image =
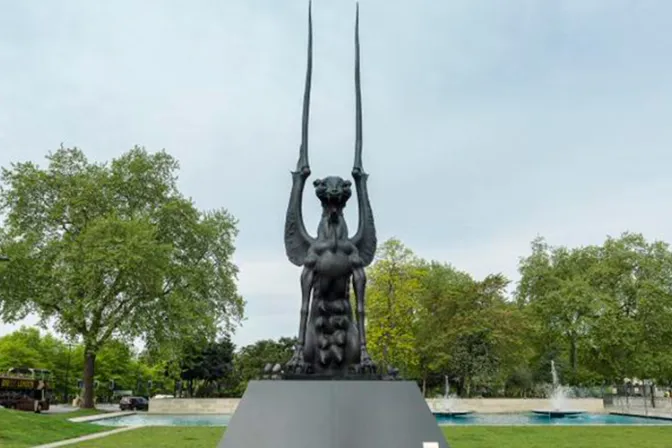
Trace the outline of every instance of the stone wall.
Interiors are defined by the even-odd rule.
[[[159,414],[233,414],[240,399],[174,399],[150,399],[149,412]],[[533,409],[545,409],[549,407],[548,399],[489,399],[460,399],[456,407],[481,413],[506,413],[527,412]],[[573,409],[580,409],[592,413],[601,413],[605,412],[602,399],[567,399],[567,407]],[[444,399],[426,399],[427,403],[431,410],[439,413],[447,407]]]
[[[454,407],[474,411],[480,413],[513,413],[528,412],[534,409],[547,409],[550,407],[549,400],[545,399],[523,399],[501,398],[474,398],[470,399],[459,399]],[[601,398],[582,398],[578,399],[566,399],[566,408],[584,410],[590,413],[602,413],[606,412]],[[440,412],[448,407],[445,399],[426,399],[428,405],[432,411]]]
[[[164,398],[162,399],[150,399],[149,406],[149,412],[159,414],[233,414],[240,400],[239,399],[227,398],[212,399],[206,398],[201,399],[173,398]]]

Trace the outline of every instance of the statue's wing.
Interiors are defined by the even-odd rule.
[[[370,265],[374,258],[377,246],[377,241],[375,225],[372,209],[370,204],[367,186],[368,174],[364,172],[362,165],[362,146],[363,142],[362,131],[362,110],[360,64],[359,19],[359,6],[357,3],[357,11],[355,27],[355,77],[356,99],[356,132],[355,155],[353,170],[353,175],[358,197],[359,219],[358,229],[351,241],[357,248],[364,266]]]
[[[360,180],[355,179],[355,184],[357,189],[359,212],[359,220],[358,229],[351,241],[357,248],[364,267],[370,265],[374,258],[377,247],[377,240],[375,224],[372,210],[369,199],[367,187],[367,181],[368,175],[363,172]]]
[[[292,172],[293,180],[293,185],[286,216],[284,237],[286,254],[289,260],[296,266],[303,266],[310,245],[314,242],[314,238],[311,237],[306,230],[302,214],[302,197],[306,179],[301,171]]]
[[[310,174],[308,155],[308,131],[312,68],[312,20],[311,7],[309,3],[309,24],[308,47],[307,65],[303,103],[302,132],[302,139],[296,171],[292,172],[293,183],[285,223],[285,247],[287,256],[292,263],[298,266],[303,266],[309,247],[315,241],[306,230],[302,214],[302,198],[306,181]]]

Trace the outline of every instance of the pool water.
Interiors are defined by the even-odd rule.
[[[559,426],[588,425],[672,425],[672,420],[668,420],[605,414],[591,414],[587,413],[574,416],[570,416],[559,418],[551,418],[548,416],[529,413],[507,414],[482,414],[474,413],[469,415],[452,417],[437,416],[437,422],[441,425],[555,425]]]
[[[215,414],[213,415],[165,415],[138,413],[137,414],[106,419],[98,420],[91,422],[99,425],[110,426],[226,426],[230,419],[230,415]]]
[[[556,425],[560,426],[567,425],[672,425],[672,420],[666,420],[603,414],[584,414],[572,417],[556,418],[529,413],[511,414],[482,414],[474,413],[466,416],[452,417],[436,416],[438,425]],[[133,415],[98,420],[91,423],[107,426],[226,426],[230,420],[231,415],[162,415],[138,413]]]

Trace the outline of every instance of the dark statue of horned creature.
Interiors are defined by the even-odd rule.
[[[323,210],[316,237],[311,237],[306,230],[302,215],[302,197],[306,181],[311,173],[308,158],[308,134],[312,68],[312,13],[309,5],[309,27],[307,64],[303,105],[302,138],[296,171],[292,172],[293,183],[286,217],[285,232],[286,254],[292,263],[303,268],[301,276],[301,293],[302,297],[298,341],[294,354],[286,366],[287,372],[302,374],[309,373],[328,375],[342,375],[353,369],[360,373],[375,373],[376,367],[367,352],[365,325],[365,303],[366,275],[364,270],[373,260],[377,245],[376,230],[367,190],[367,175],[362,168],[362,115],[359,31],[359,6],[356,13],[355,34],[356,134],[354,163],[352,174],[357,192],[359,212],[359,224],[355,235],[349,238],[348,229],[342,212],[352,194],[350,181],[337,176],[316,179],[313,184]],[[357,305],[357,325],[353,321],[353,315],[350,303],[350,288],[352,282]]]

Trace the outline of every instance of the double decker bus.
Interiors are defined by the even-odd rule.
[[[50,384],[49,386],[50,374],[49,370],[25,368],[13,368],[5,373],[0,372],[0,406],[12,409],[37,412],[45,411],[49,409]]]

